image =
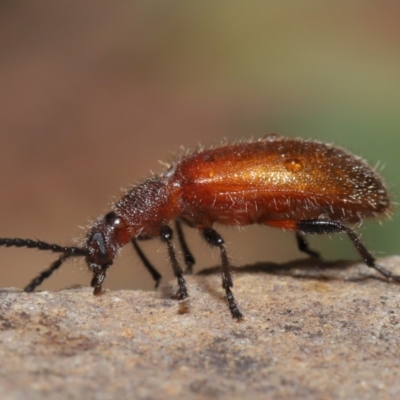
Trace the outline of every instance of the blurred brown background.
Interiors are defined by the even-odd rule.
[[[25,2],[16,0],[0,2],[0,215],[0,237],[35,238],[62,244],[71,244],[82,235],[89,220],[107,211],[107,205],[126,188],[155,171],[164,170],[157,160],[169,161],[178,148],[218,142],[224,137],[231,139],[272,132],[334,142],[385,166],[383,172],[394,198],[398,197],[400,126],[400,3],[372,1],[323,2],[319,1],[293,2],[282,1],[256,2],[173,2],[45,1]],[[235,229],[222,229],[236,265],[268,259],[277,261],[299,256],[292,235],[266,228],[252,227],[240,233]],[[0,286],[23,286],[54,259],[54,255],[31,250],[0,248]],[[113,288],[151,288],[153,284],[131,248],[127,246],[110,272],[106,286]],[[399,217],[383,224],[367,223],[362,230],[364,241],[377,256],[399,253]],[[81,261],[66,264],[43,288],[58,288],[75,283],[88,284],[90,279]],[[328,258],[358,257],[346,239],[322,237],[311,241]],[[218,263],[218,253],[211,254],[194,232],[189,232],[188,237],[198,261],[197,269]],[[142,247],[166,277],[171,276],[164,249],[157,240]]]

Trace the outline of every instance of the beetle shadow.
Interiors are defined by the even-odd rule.
[[[242,266],[231,266],[231,269],[234,274],[255,273],[263,273],[286,276],[292,276],[305,279],[332,280],[343,278],[343,276],[341,276],[323,273],[327,271],[345,271],[357,265],[360,265],[360,261],[354,260],[347,260],[325,261],[315,258],[309,257],[311,258],[297,259],[282,263],[268,262],[258,262],[254,264]],[[209,276],[220,272],[221,268],[220,266],[216,266],[203,269],[196,274],[202,276]],[[379,278],[381,277],[371,275],[369,276],[359,277],[363,279],[368,278]]]
[[[369,268],[357,260],[346,260],[324,261],[320,259],[310,257],[310,258],[292,260],[284,263],[266,262],[259,262],[254,264],[242,266],[232,266],[231,269],[235,275],[239,275],[247,273],[256,274],[269,274],[277,276],[287,276],[307,280],[311,280],[323,282],[332,281],[342,281],[359,282],[371,279],[382,281],[390,283],[385,277],[375,274],[371,270],[371,274],[362,272],[356,268],[354,274],[349,275],[348,270],[355,266]],[[222,299],[220,291],[216,288],[214,284],[204,279],[200,284],[208,293],[214,297]],[[220,274],[221,267],[218,266],[202,269],[195,275],[207,277],[208,276]]]

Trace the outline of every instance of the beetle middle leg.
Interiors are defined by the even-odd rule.
[[[394,274],[380,265],[376,264],[376,260],[363,244],[359,238],[353,230],[338,221],[312,219],[310,220],[302,220],[297,222],[296,226],[299,231],[305,234],[318,234],[341,233],[346,233],[352,242],[354,246],[363,259],[367,266],[374,269],[387,278],[395,281],[400,282],[400,276]]]
[[[171,228],[167,225],[162,225],[159,230],[159,236],[162,241],[167,244],[168,254],[174,274],[177,279],[178,283],[178,290],[175,296],[180,300],[184,300],[182,299],[188,298],[188,294],[185,280],[183,276],[183,271],[179,264],[173,244],[172,240],[173,236],[173,232]]]
[[[239,320],[243,320],[243,316],[238,308],[231,289],[233,286],[232,274],[230,264],[228,258],[224,241],[222,237],[214,229],[210,228],[203,228],[201,232],[204,238],[210,245],[215,246],[219,248],[221,252],[222,270],[221,269],[222,277],[222,286],[225,291],[228,304],[230,310],[233,318]]]

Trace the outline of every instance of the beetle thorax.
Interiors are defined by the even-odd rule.
[[[161,225],[168,223],[171,219],[175,218],[175,213],[171,208],[169,191],[165,179],[161,177],[153,177],[134,187],[125,194],[114,206],[115,212],[126,221],[131,237],[146,236],[157,236]]]

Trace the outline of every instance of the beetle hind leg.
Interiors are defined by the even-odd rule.
[[[392,273],[392,272],[377,264],[375,259],[363,244],[355,232],[350,228],[338,221],[312,219],[310,220],[302,220],[296,223],[297,230],[304,234],[318,234],[341,233],[346,233],[367,266],[374,269],[386,278],[391,279],[397,282],[400,282],[400,276]]]
[[[304,234],[297,232],[296,233],[296,239],[298,247],[298,249],[302,252],[307,254],[311,257],[318,259],[321,259],[321,257],[319,253],[315,251],[310,249],[308,243],[305,238],[304,236],[306,236]]]

